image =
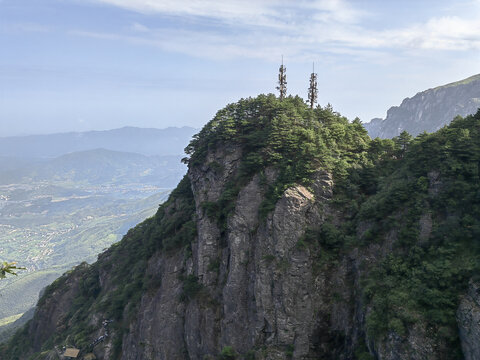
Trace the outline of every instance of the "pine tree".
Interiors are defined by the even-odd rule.
[[[18,267],[16,266],[16,262],[8,262],[4,261],[3,263],[0,263],[0,279],[1,279],[5,278],[7,274],[16,275],[17,275],[16,270],[26,270],[26,268],[22,267]]]
[[[313,71],[310,76],[310,86],[308,90],[308,98],[311,110],[312,108],[313,110],[314,105],[317,101],[318,94],[317,81],[317,75],[314,71],[314,64],[313,66]]]
[[[284,97],[286,97],[286,89],[287,91],[286,84],[287,84],[286,77],[286,68],[283,63],[283,55],[282,58],[282,63],[279,69],[278,84],[280,85],[275,88],[280,91],[280,100],[283,100]]]
[[[412,141],[413,140],[413,136],[408,133],[407,131],[403,130],[398,136],[393,138],[393,142],[394,141],[397,148],[398,154],[401,159],[404,155],[408,147]]]

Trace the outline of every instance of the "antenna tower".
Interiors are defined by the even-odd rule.
[[[275,89],[279,90],[280,96],[280,100],[284,100],[283,99],[286,95],[286,89],[287,91],[286,84],[287,84],[286,77],[286,68],[283,63],[283,54],[282,57],[282,63],[279,69],[278,82],[279,85]]]
[[[317,101],[318,94],[317,81],[317,74],[315,73],[314,66],[314,62],[313,65],[313,71],[310,76],[310,86],[308,90],[308,99],[310,104],[310,108],[313,109],[314,105]]]

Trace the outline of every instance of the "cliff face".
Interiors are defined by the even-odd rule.
[[[229,180],[236,175],[241,154],[240,147],[226,147],[208,154],[206,164],[190,168],[188,173],[194,194],[198,234],[192,245],[192,256],[186,260],[183,249],[169,254],[157,253],[148,262],[147,270],[160,285],[155,291],[144,294],[128,333],[123,336],[121,359],[204,359],[213,357],[226,347],[230,346],[241,354],[261,352],[264,359],[313,359],[323,356],[334,359],[347,359],[352,357],[354,348],[359,336],[355,333],[362,317],[355,319],[354,309],[348,305],[348,300],[353,298],[353,288],[348,287],[353,275],[351,267],[345,259],[337,269],[316,269],[317,255],[297,245],[308,227],[320,227],[324,217],[334,215],[329,208],[333,184],[330,173],[318,171],[311,191],[302,186],[288,188],[264,221],[259,220],[258,213],[265,191],[257,174],[240,191],[232,214],[222,235],[217,222],[207,216],[202,204],[218,200]],[[78,277],[75,271],[62,286],[60,291],[54,292],[39,310],[30,326],[30,331],[38,335],[34,340],[33,347],[38,350],[69,312],[68,305],[78,291]],[[182,277],[195,276],[202,287],[190,301],[180,300],[184,285]],[[103,359],[116,359],[112,351],[112,345],[107,341],[94,350]],[[277,174],[274,169],[265,169],[266,181],[273,182]],[[109,288],[109,273],[99,274],[102,287]],[[101,314],[90,314],[92,324],[100,318]],[[208,164],[215,162],[223,171],[213,170]],[[91,337],[95,338],[102,335],[100,327]],[[333,296],[342,297],[342,302],[333,302]],[[114,332],[110,338],[117,336]]]
[[[425,131],[430,133],[438,130],[449,123],[458,115],[463,116],[476,113],[480,105],[480,75],[476,75],[467,79],[454,83],[427,90],[419,93],[411,98],[407,98],[403,100],[400,106],[391,107],[387,112],[387,116],[384,120],[378,119],[374,119],[369,123],[363,124],[371,137],[390,138],[397,136],[405,130],[412,135],[415,136]]]
[[[479,344],[480,334],[480,283],[471,280],[467,294],[461,300],[457,313],[457,319],[459,326],[460,336],[462,344],[462,349],[466,360],[480,359],[480,348]]]
[[[216,221],[207,216],[202,204],[218,201],[227,184],[237,173],[242,150],[237,147],[227,147],[208,154],[206,164],[190,168],[188,173],[194,193],[198,234],[192,246],[192,258],[184,262],[182,253],[166,257],[161,255],[150,262],[151,271],[161,276],[161,285],[156,293],[143,297],[137,318],[125,339],[122,354],[124,359],[205,359],[214,356],[229,345],[240,354],[253,354],[261,349],[263,359],[316,358],[327,355],[331,358],[351,358],[354,344],[345,344],[345,331],[353,333],[352,310],[345,304],[331,304],[335,287],[339,296],[352,298],[352,291],[346,287],[348,272],[345,265],[326,273],[315,270],[316,257],[297,246],[308,227],[320,225],[325,216],[329,216],[328,202],[332,195],[332,183],[330,174],[321,171],[317,174],[313,193],[301,185],[287,189],[265,221],[259,221],[258,213],[265,191],[257,174],[239,192],[235,208],[222,235]],[[179,274],[197,277],[202,290],[186,304],[179,300],[182,289]],[[266,182],[275,181],[276,170],[266,169]],[[222,171],[214,170],[207,164],[215,163],[220,165]]]
[[[448,272],[456,258],[470,265],[477,254],[472,249],[473,258],[460,258],[457,245],[449,248],[438,226],[463,216],[458,209],[473,208],[462,204],[449,206],[450,214],[445,212],[443,195],[450,192],[448,171],[439,169],[431,156],[427,169],[424,163],[413,165],[396,153],[377,167],[388,179],[383,186],[373,180],[372,163],[360,167],[360,156],[367,156],[366,135],[360,124],[351,124],[327,110],[319,110],[319,119],[300,122],[297,113],[287,131],[290,142],[266,142],[269,147],[259,149],[257,133],[266,126],[255,122],[256,131],[249,133],[242,127],[243,141],[226,141],[215,122],[204,145],[198,145],[189,162],[188,174],[155,216],[131,230],[120,243],[103,253],[94,265],[83,264],[51,285],[39,303],[33,320],[0,351],[4,359],[58,359],[63,345],[79,347],[82,357],[93,352],[98,359],[115,360],[296,359],[454,359],[460,342],[466,358],[475,360],[478,331],[478,286],[472,281],[468,293],[463,285],[477,265]],[[323,163],[311,160],[312,169],[290,159],[310,147],[305,143],[318,145]],[[280,160],[274,150],[289,151],[289,146],[296,148],[291,157]],[[323,132],[317,140],[303,128]],[[306,141],[292,141],[296,128]],[[266,135],[274,137],[284,127],[276,127]],[[391,169],[399,163],[408,174]],[[330,138],[334,139],[327,148],[320,143]],[[296,174],[306,174],[310,177],[300,181]],[[453,290],[449,288],[450,280],[459,286]],[[441,291],[452,293],[444,301]],[[262,165],[256,154],[264,152]],[[469,217],[471,232],[477,229]],[[458,293],[464,296],[457,305]]]

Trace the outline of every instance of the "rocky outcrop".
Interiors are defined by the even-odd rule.
[[[33,348],[39,350],[45,341],[56,331],[62,331],[66,317],[68,316],[69,307],[79,292],[79,280],[82,273],[82,269],[86,266],[86,262],[77,267],[75,271],[65,274],[60,278],[56,280],[57,284],[56,290],[48,294],[49,302],[39,302],[35,313],[34,320],[27,325],[31,334],[33,334],[31,341]]]
[[[338,118],[361,132],[353,147],[346,147],[343,159],[339,147],[329,154],[321,136],[305,143],[318,130],[331,138],[342,134],[330,118],[317,124],[309,118],[300,123],[295,114],[291,124],[276,125],[267,147],[258,149],[257,142],[266,135],[259,123],[262,106],[251,108],[255,116],[238,138],[223,137],[232,132],[232,118],[223,112],[203,129],[190,146],[189,171],[156,215],[131,229],[121,241],[100,255],[98,261],[91,265],[83,264],[48,287],[30,324],[7,347],[0,347],[0,357],[43,360],[56,358],[59,348],[72,345],[80,348],[82,356],[93,352],[97,358],[107,360],[291,360],[328,359],[353,360],[450,359],[459,348],[452,314],[463,287],[442,296],[446,284],[466,284],[457,275],[471,270],[467,267],[443,271],[452,259],[460,234],[450,240],[447,232],[463,226],[460,220],[473,223],[474,216],[461,216],[461,209],[474,207],[469,202],[459,205],[444,200],[444,193],[454,193],[455,177],[447,177],[445,168],[428,166],[419,173],[411,171],[413,162],[400,162],[400,170],[389,169],[398,159],[377,163],[388,170],[377,178],[367,153],[360,149],[368,146],[368,138],[362,128]],[[478,336],[478,285],[472,281],[471,289],[461,302],[457,315],[464,352],[478,358],[475,342]],[[369,196],[360,189],[371,180],[379,182],[377,194]],[[445,252],[449,260],[432,263],[428,258],[439,259]],[[283,140],[302,145],[283,149]],[[311,150],[320,144],[318,156],[311,160]],[[332,172],[339,175],[335,194]],[[301,136],[290,136],[294,124]],[[474,254],[464,263],[470,266],[476,259]],[[474,199],[478,189],[474,187],[468,199]],[[478,157],[467,168],[476,169]],[[449,227],[437,227],[450,218]],[[363,159],[368,165],[355,164],[357,159]],[[252,124],[261,130],[250,134]],[[479,227],[472,226],[472,239]],[[202,144],[200,136],[207,136]]]
[[[262,175],[256,174],[239,190],[233,210],[224,227],[213,217],[207,214],[205,204],[217,202],[238,174],[242,152],[239,146],[225,146],[209,152],[204,163],[190,167],[188,174],[194,195],[197,235],[191,246],[191,254],[186,254],[184,248],[171,251],[157,251],[148,261],[145,274],[159,285],[144,292],[129,328],[123,335],[112,330],[110,336],[92,350],[99,359],[117,360],[113,339],[122,336],[121,360],[195,360],[214,359],[223,349],[231,347],[236,354],[269,360],[306,359],[354,359],[359,348],[365,348],[379,360],[414,359],[441,359],[442,346],[430,338],[420,323],[401,336],[393,332],[377,342],[369,341],[365,329],[365,319],[369,309],[363,304],[361,279],[367,269],[391,253],[397,239],[396,231],[389,232],[382,243],[373,243],[363,249],[356,248],[332,261],[322,261],[322,248],[305,240],[306,229],[319,229],[327,218],[331,223],[342,224],[342,214],[336,212],[330,202],[333,196],[333,181],[330,173],[319,169],[310,188],[299,185],[288,188],[265,219],[258,216],[268,184],[275,183],[278,172],[272,168],[266,168]],[[39,351],[52,332],[61,331],[62,327],[75,325],[68,317],[69,306],[79,291],[82,267],[61,278],[62,283],[39,308],[30,326],[35,351]],[[107,251],[99,260],[99,284],[106,292],[116,290],[111,274],[102,264],[110,257]],[[466,297],[460,310],[465,328],[470,330],[475,319],[472,308],[473,301]],[[93,308],[88,323],[97,330],[89,335],[93,339],[103,335],[100,324],[105,315]],[[185,278],[195,279],[201,289],[193,296],[181,299],[185,289]],[[428,238],[432,220],[426,214],[420,221],[421,235]],[[373,224],[358,224],[359,237]],[[465,334],[465,344],[473,344],[476,334]],[[174,214],[179,205],[174,203],[165,212]],[[48,355],[54,359],[56,352],[52,350]]]
[[[233,213],[228,220],[226,230],[222,232],[216,220],[207,215],[203,204],[218,200],[227,183],[236,175],[241,149],[234,147],[220,149],[208,154],[206,164],[190,168],[189,174],[195,196],[198,236],[192,246],[192,258],[184,261],[181,253],[168,256],[160,255],[150,261],[149,271],[161,277],[161,285],[154,294],[145,295],[142,299],[138,317],[124,341],[123,359],[201,359],[211,358],[229,345],[239,354],[261,352],[264,359],[312,359],[327,355],[331,358],[348,359],[353,353],[354,344],[349,340],[346,345],[346,334],[352,331],[353,314],[347,300],[353,296],[347,286],[349,273],[347,262],[329,273],[316,271],[316,254],[298,245],[307,228],[320,226],[324,218],[329,215],[328,202],[332,195],[333,181],[328,173],[319,170],[311,191],[302,186],[289,188],[277,203],[273,212],[264,219],[258,219],[259,207],[264,198],[265,186],[261,183],[259,175],[255,175],[239,192]],[[180,274],[194,275],[202,285],[201,293],[186,304],[178,300],[182,288]],[[272,169],[265,169],[266,183],[275,181],[276,172]],[[332,302],[332,296],[343,297],[345,302]]]
[[[391,138],[397,136],[404,130],[415,136],[425,131],[430,133],[435,131],[450,123],[457,115],[464,116],[476,113],[480,105],[480,75],[476,75],[467,79],[421,92],[411,98],[407,98],[403,100],[400,106],[391,107],[387,112],[387,117],[383,120],[376,118],[371,120],[371,122],[364,124],[371,138],[379,137],[382,138]]]
[[[457,319],[463,353],[466,360],[473,360],[480,359],[480,282],[471,280],[467,294],[462,298],[457,313]]]
[[[184,335],[184,322],[185,304],[179,300],[183,285],[180,276],[183,271],[183,254],[179,253],[169,257],[159,255],[151,259],[147,271],[159,278],[160,286],[154,293],[148,293],[144,295],[134,323],[131,324],[129,333],[123,338],[123,354],[122,359],[130,360],[143,359],[183,359],[185,350]],[[114,359],[105,355],[105,359]]]
[[[408,336],[401,336],[393,332],[388,334],[383,341],[376,343],[375,351],[379,360],[384,359],[394,360],[413,359],[433,360],[446,358],[443,354],[445,353],[445,347],[439,344],[428,335],[426,329],[420,324],[415,324],[410,330]]]

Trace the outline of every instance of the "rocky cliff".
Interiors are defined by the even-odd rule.
[[[480,105],[480,75],[476,75],[469,78],[456,82],[431,89],[418,93],[411,98],[407,98],[403,100],[400,106],[391,107],[387,112],[387,116],[384,120],[376,118],[364,125],[371,137],[390,138],[397,136],[404,130],[415,136],[425,131],[429,133],[434,132],[448,124],[457,116],[465,116],[476,113]]]
[[[478,247],[474,239],[480,227],[470,213],[461,212],[478,205],[478,196],[456,204],[450,202],[447,213],[444,198],[452,189],[450,166],[442,167],[430,156],[428,167],[417,158],[419,146],[428,154],[430,143],[441,138],[425,139],[403,157],[386,142],[371,142],[359,122],[350,123],[329,109],[309,110],[299,98],[289,98],[281,102],[269,95],[232,104],[218,114],[189,145],[189,172],[155,216],[129,231],[123,240],[99,256],[97,263],[77,267],[50,286],[40,301],[33,320],[0,350],[4,359],[58,359],[64,346],[74,346],[84,358],[137,360],[208,359],[447,359],[462,358],[462,351],[473,349],[477,328],[478,297],[474,289],[467,291],[468,281],[478,269]],[[455,172],[467,177],[477,155],[464,160],[465,170],[456,163]],[[458,218],[469,221],[469,233],[458,233]],[[480,121],[480,116],[469,119],[472,130]],[[447,136],[451,147],[456,131]],[[465,241],[470,251],[459,245]],[[479,143],[473,133],[471,141]],[[478,182],[471,184],[477,192]],[[469,124],[459,124],[460,130]]]
[[[462,340],[462,349],[465,356],[465,360],[469,360],[480,359],[480,348],[479,344],[480,334],[480,283],[471,280],[467,294],[461,300],[457,313],[457,318],[459,326],[460,336]]]

